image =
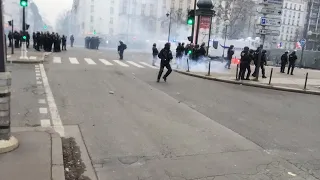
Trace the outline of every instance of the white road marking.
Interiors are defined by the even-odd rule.
[[[53,57],[53,63],[61,63],[61,57]]]
[[[114,65],[108,61],[104,59],[99,59],[102,63],[108,66]]]
[[[45,99],[39,99],[38,102],[40,104],[45,104],[46,103]]]
[[[35,56],[30,56],[29,59],[32,60],[36,60],[38,58]]]
[[[7,55],[7,58],[10,58],[11,56],[12,55]]]
[[[90,65],[96,65],[96,63],[90,58],[84,58],[85,61]]]
[[[41,126],[44,127],[50,127],[51,125],[50,119],[43,119],[39,122],[41,122]]]
[[[41,77],[36,77],[36,80],[41,80]]]
[[[46,94],[50,112],[53,126],[56,132],[60,134],[61,137],[64,137],[65,135],[64,127],[61,120],[56,104],[50,87],[43,64],[40,64],[40,68],[42,76],[44,86]]]
[[[35,65],[35,68],[39,68],[39,65]]]
[[[79,64],[79,61],[75,58],[69,58],[70,63],[73,64]]]
[[[47,114],[48,113],[48,109],[46,108],[39,108],[39,112],[42,114]]]
[[[129,67],[130,66],[118,60],[113,60],[113,61],[121,66],[125,67]]]
[[[40,73],[36,73],[36,76],[41,76],[41,74]]]
[[[127,61],[128,63],[133,65],[139,68],[146,68],[132,61]]]
[[[288,174],[295,177],[297,175],[293,173],[291,173],[293,172],[288,172]]]
[[[40,73],[40,70],[36,69],[35,71],[36,73]]]
[[[142,64],[149,67],[154,69],[158,69],[158,68],[149,64],[144,62],[139,62]]]
[[[37,81],[37,84],[40,85],[43,83],[41,81]]]

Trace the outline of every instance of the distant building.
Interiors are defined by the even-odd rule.
[[[308,50],[315,50],[319,51],[320,49],[320,0],[310,0],[306,9],[307,12],[305,26],[303,36],[307,39],[306,48]],[[311,32],[311,35],[308,35],[308,32]]]

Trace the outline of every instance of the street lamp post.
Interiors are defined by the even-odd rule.
[[[225,33],[224,42],[223,53],[222,57],[224,58],[225,50],[226,41],[227,37],[228,26],[230,25],[230,21],[229,20],[225,20]]]
[[[16,138],[11,135],[11,127],[10,106],[10,98],[11,94],[10,90],[11,82],[11,76],[10,72],[6,72],[6,68],[5,61],[6,57],[4,43],[4,37],[3,18],[1,18],[0,19],[0,56],[0,91],[0,153],[5,153],[13,150],[17,148],[18,146],[18,142]],[[0,13],[1,17],[3,16],[3,4],[2,0],[0,0]]]
[[[300,60],[300,64],[299,65],[301,69],[304,65],[303,57],[305,48],[308,40],[307,41],[308,38],[307,38],[306,37],[306,42],[305,43],[302,47],[301,56]],[[308,36],[312,35],[312,31],[308,31],[307,34],[308,37],[310,37]]]
[[[171,26],[171,19],[172,9],[169,10],[171,11],[167,13],[166,16],[169,17],[169,23],[168,36],[168,42],[170,42]]]
[[[20,59],[28,59],[27,52],[26,43],[26,39],[22,38],[21,56]],[[26,20],[25,13],[25,6],[21,7],[23,8],[22,11],[23,9],[22,21],[22,25],[23,37],[27,36],[26,35],[26,25],[25,18]]]

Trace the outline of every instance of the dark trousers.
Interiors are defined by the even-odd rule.
[[[243,80],[246,78],[244,78],[246,70],[248,71],[247,74],[246,79],[249,79],[251,72],[250,64],[248,63],[246,63],[242,62],[241,64],[240,62],[240,66],[239,77],[238,75],[239,79]]]
[[[231,59],[227,59],[227,64],[226,62],[225,68],[226,68],[230,69],[231,61]]]
[[[62,50],[66,50],[66,44],[62,44]]]
[[[29,40],[26,40],[26,47],[29,48],[30,42]]]
[[[71,43],[71,47],[73,47],[74,42],[72,40]]]
[[[266,65],[262,64],[260,66],[262,73],[262,77],[265,77],[265,66]],[[254,77],[256,77],[257,71],[256,73],[257,67],[256,69],[257,65],[256,64],[255,69],[255,70],[253,74],[251,75]]]
[[[161,60],[159,73],[158,74],[158,78],[156,79],[160,80],[161,77],[165,66],[167,68],[167,72],[166,73],[163,77],[165,79],[169,76],[172,71],[171,65],[170,65],[169,61],[165,60]]]
[[[289,63],[287,74],[289,74],[291,68],[291,75],[293,75],[293,72],[295,67],[295,63]]]
[[[281,65],[280,72],[283,73],[285,72],[285,69],[286,63],[281,63]]]
[[[120,60],[123,60],[123,56],[124,52],[123,51],[119,51]]]

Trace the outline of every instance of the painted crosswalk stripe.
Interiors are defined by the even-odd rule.
[[[108,61],[104,59],[99,59],[102,63],[108,66],[114,65]]]
[[[112,60],[121,66],[128,67],[130,67],[128,65],[118,60]]]
[[[85,61],[90,65],[96,65],[96,64],[92,59],[88,58],[84,58]]]
[[[69,58],[70,63],[73,64],[79,64],[79,61],[75,58]]]
[[[158,68],[149,64],[144,62],[139,62],[142,64],[149,67],[154,69],[158,69]]]
[[[53,63],[61,63],[61,57],[54,57],[53,59]]]
[[[7,55],[7,58],[10,58],[11,56],[12,55]]]
[[[133,65],[139,68],[146,68],[132,61],[127,61],[128,63]]]
[[[38,58],[35,56],[30,56],[29,59],[32,60],[36,60]]]
[[[50,127],[51,125],[50,119],[43,119],[39,122],[41,122],[41,126],[44,127]]]

